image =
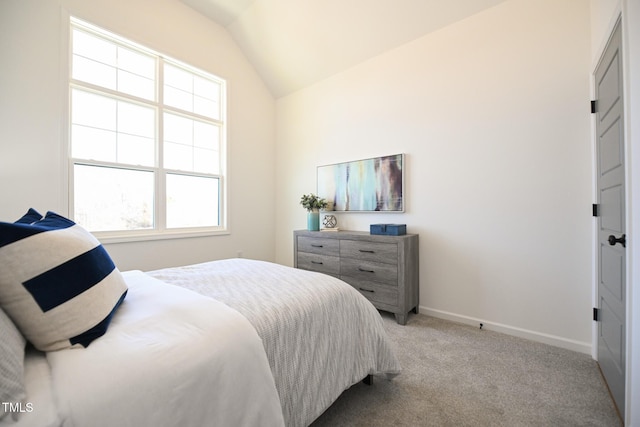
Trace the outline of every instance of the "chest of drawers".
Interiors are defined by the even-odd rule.
[[[371,235],[366,232],[341,231],[335,232],[316,232],[297,229],[294,233],[294,267],[328,274],[347,282],[367,298],[378,309],[394,313],[398,323],[404,325],[411,310],[418,314],[419,296],[419,276],[418,235],[389,236]]]

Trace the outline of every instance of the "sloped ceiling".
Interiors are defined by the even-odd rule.
[[[389,50],[496,5],[507,0],[267,0],[180,0],[226,28],[261,76],[272,93],[277,98],[287,95]]]

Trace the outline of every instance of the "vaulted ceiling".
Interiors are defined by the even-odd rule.
[[[368,59],[503,2],[507,0],[266,0],[180,0],[225,27],[259,73],[274,96],[279,98],[340,72]]]

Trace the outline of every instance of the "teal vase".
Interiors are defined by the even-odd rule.
[[[317,211],[311,211],[307,213],[307,227],[308,231],[319,231],[320,228],[319,223],[320,225],[319,218],[319,212]]]

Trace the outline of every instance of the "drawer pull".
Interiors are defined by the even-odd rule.
[[[311,244],[312,247],[319,248],[323,248],[323,245]]]
[[[373,290],[363,288],[359,288],[359,290],[364,292],[375,293],[375,291]]]
[[[314,264],[323,265],[323,262],[317,261],[313,261],[312,259],[311,263]]]
[[[366,250],[360,249],[359,251],[362,253],[370,253],[372,254],[376,252],[372,250]]]
[[[362,272],[372,273],[376,273],[375,272],[374,270],[370,270],[364,269],[360,267],[358,267],[358,270]]]

